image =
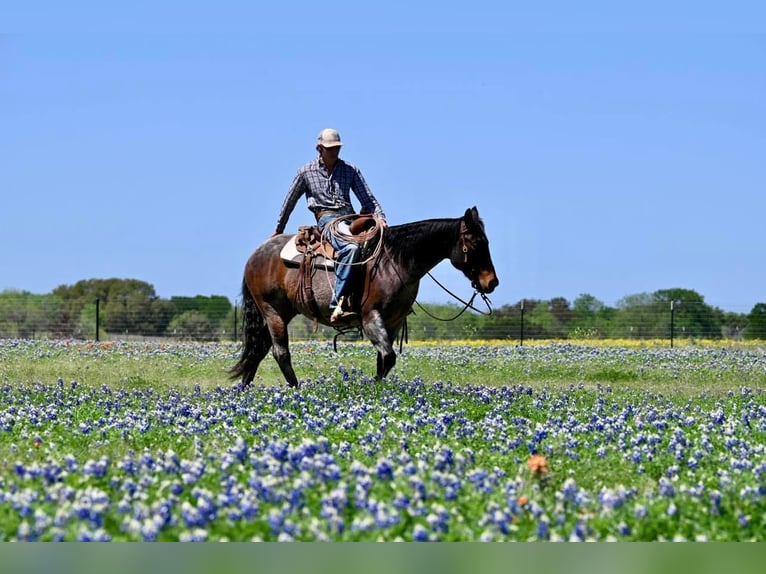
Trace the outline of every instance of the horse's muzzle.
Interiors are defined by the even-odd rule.
[[[479,293],[486,294],[491,294],[499,284],[499,280],[494,272],[486,272],[480,274],[476,281],[473,282],[473,286]]]

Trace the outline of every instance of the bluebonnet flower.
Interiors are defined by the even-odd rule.
[[[109,465],[109,458],[103,455],[98,461],[88,460],[83,467],[82,472],[83,475],[90,475],[96,478],[102,478],[106,476]]]
[[[401,519],[399,513],[393,508],[382,502],[374,501],[370,504],[369,510],[374,518],[376,528],[385,530],[392,527],[399,523]]]
[[[454,451],[450,448],[445,446],[441,446],[434,458],[434,470],[443,471],[451,469],[455,462]]]
[[[722,425],[726,419],[725,414],[722,408],[719,408],[714,411],[710,413],[711,420],[718,425]]]
[[[550,540],[550,529],[549,520],[545,517],[541,517],[538,522],[536,531],[536,535],[537,539],[542,540]]]
[[[671,479],[678,476],[679,467],[676,465],[671,465],[671,466],[667,468],[665,472],[665,476],[669,479]]]
[[[618,509],[624,504],[627,493],[626,489],[621,485],[620,485],[614,489],[602,488],[602,489],[598,496],[598,500],[603,508],[606,510],[613,510]]]
[[[447,533],[449,528],[448,524],[449,524],[450,515],[448,510],[442,505],[438,504],[433,507],[431,512],[427,515],[426,520],[433,532]]]
[[[582,520],[578,520],[575,525],[570,536],[570,541],[584,541],[589,534],[589,529],[586,523]]]
[[[668,479],[664,477],[660,477],[658,484],[660,494],[665,497],[675,497],[675,490],[672,484]]]
[[[208,534],[207,530],[200,528],[195,528],[191,530],[183,531],[179,536],[179,542],[204,542],[208,539]]]
[[[276,534],[281,531],[283,525],[285,520],[285,517],[282,511],[276,508],[271,508],[268,515],[267,520],[269,526],[273,534]]]
[[[84,526],[81,526],[77,533],[77,541],[82,542],[107,542],[111,541],[111,535],[102,528],[98,528],[94,530],[91,530]]]
[[[181,506],[181,515],[187,527],[204,526],[206,522],[205,518],[198,508],[194,506],[187,501],[184,501]]]
[[[394,466],[391,460],[387,459],[380,459],[377,464],[376,468],[376,472],[379,480],[393,480],[394,476]]]
[[[37,531],[33,530],[29,523],[26,521],[22,521],[19,525],[17,529],[16,538],[17,541],[26,542],[33,542],[38,540],[38,535]]]
[[[561,490],[565,500],[572,502],[574,502],[577,496],[578,490],[577,486],[574,479],[570,477],[565,480]]]
[[[428,531],[424,526],[418,523],[414,526],[412,536],[413,540],[417,542],[425,542],[429,540],[429,536]]]
[[[399,510],[404,510],[409,508],[410,504],[410,498],[405,494],[399,491],[397,491],[393,501],[393,507]]]
[[[426,489],[425,484],[422,479],[417,476],[411,476],[409,479],[409,484],[413,491],[414,499],[421,501],[425,501],[426,497]]]

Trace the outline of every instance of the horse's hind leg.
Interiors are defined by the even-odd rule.
[[[258,332],[258,337],[250,352],[243,367],[243,371],[242,382],[243,386],[249,385],[254,379],[258,368],[263,359],[267,355],[271,345],[271,340],[267,326],[263,325]]]
[[[298,387],[299,383],[291,363],[291,356],[289,348],[289,340],[287,326],[288,321],[283,320],[280,316],[276,315],[271,317],[267,320],[272,342],[272,353],[280,368],[286,381],[290,387]]]

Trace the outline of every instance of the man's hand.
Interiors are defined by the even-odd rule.
[[[278,235],[280,235],[281,234],[277,231],[275,231],[271,234],[270,238],[272,238]]]

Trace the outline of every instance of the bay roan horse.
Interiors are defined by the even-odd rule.
[[[359,326],[377,350],[377,380],[384,378],[395,365],[396,357],[393,344],[416,298],[421,278],[440,261],[447,259],[470,280],[474,289],[483,294],[491,293],[499,283],[491,258],[488,239],[477,208],[468,208],[463,216],[455,219],[433,219],[386,227],[382,235],[383,246],[376,258],[366,263],[364,288],[357,300],[359,314],[353,322],[343,326]],[[301,294],[301,269],[286,266],[279,253],[291,236],[282,234],[269,239],[256,249],[246,264],[242,287],[243,309],[243,347],[240,359],[230,371],[232,379],[241,379],[244,387],[252,382],[258,367],[270,349],[289,385],[295,388],[300,384],[293,369],[288,344],[288,323],[299,313],[330,326],[329,304],[333,291],[334,271],[315,270],[312,283],[316,314]]]

